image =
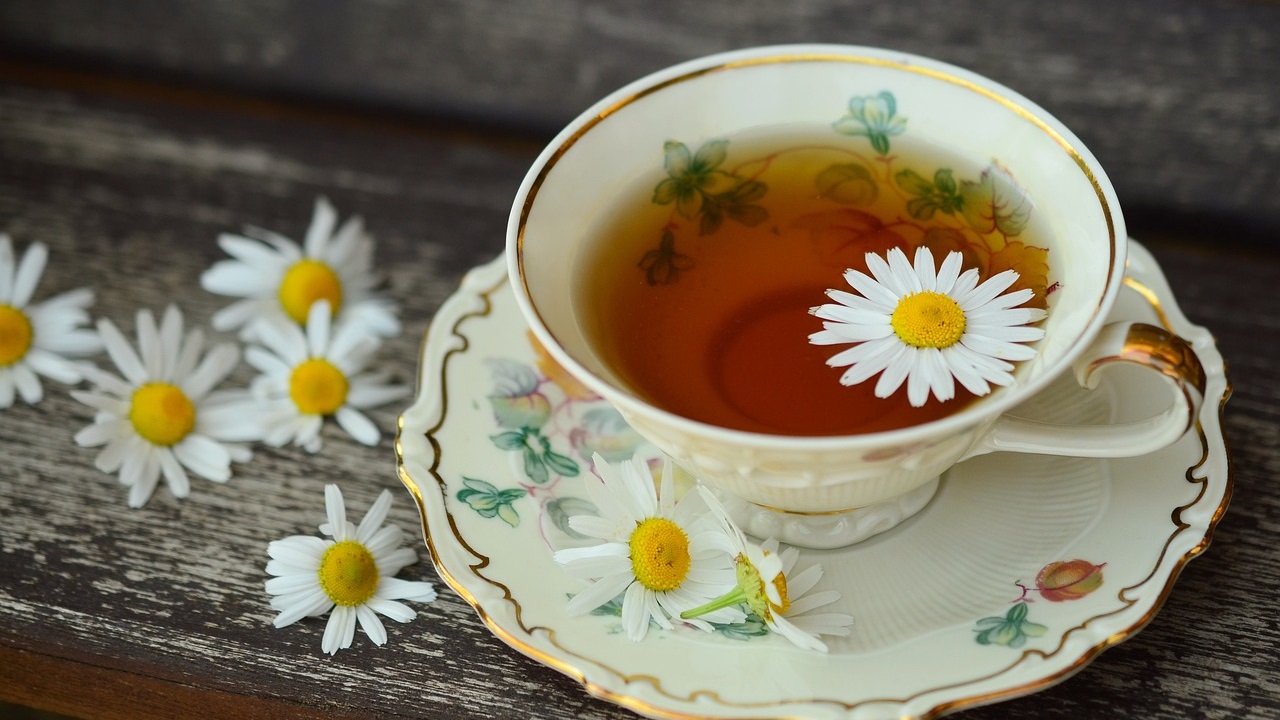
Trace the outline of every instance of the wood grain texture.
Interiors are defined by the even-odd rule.
[[[828,42],[888,47],[935,57],[989,76],[1038,102],[1076,131],[1108,170],[1124,203],[1152,214],[1237,216],[1252,218],[1231,231],[1262,236],[1280,226],[1280,40],[1280,4],[1271,2],[1071,0],[1049,3],[839,0],[706,0],[702,2],[599,0],[454,0],[424,3],[411,0],[348,0],[320,4],[303,0],[209,2],[160,0],[12,0],[0,5],[0,46],[16,57],[34,57],[271,96],[301,97],[452,117],[546,137],[604,94],[655,69],[712,52],[775,43]]]
[[[162,487],[144,509],[130,510],[115,479],[93,468],[94,451],[74,447],[71,437],[92,415],[53,382],[43,403],[0,413],[0,697],[86,717],[174,717],[197,713],[287,717],[626,718],[629,712],[590,697],[576,682],[518,654],[491,635],[463,601],[439,582],[425,557],[400,576],[435,581],[442,595],[407,625],[388,623],[390,642],[379,649],[358,632],[354,646],[329,659],[319,652],[324,621],[309,620],[275,631],[263,585],[267,542],[290,534],[313,533],[323,518],[323,484],[340,483],[352,513],[360,515],[384,487],[397,492],[390,520],[412,534],[418,524],[411,500],[397,485],[390,434],[400,407],[384,407],[371,415],[388,434],[377,448],[358,445],[330,426],[321,454],[261,448],[226,486],[195,480],[190,498],[178,502]],[[420,339],[435,309],[455,288],[461,272],[499,253],[510,200],[537,147],[508,139],[399,129],[186,103],[111,96],[11,84],[0,86],[0,227],[22,246],[39,239],[53,250],[39,297],[88,284],[98,293],[93,312],[132,331],[135,310],[175,302],[200,326],[227,301],[199,289],[198,274],[221,256],[215,236],[250,223],[301,238],[316,194],[328,195],[342,214],[362,213],[377,239],[390,294],[401,303],[406,332],[384,346],[378,357],[402,381],[413,378]],[[1225,419],[1235,462],[1236,496],[1205,557],[1190,564],[1162,610],[1142,633],[1101,656],[1072,679],[1032,696],[961,713],[960,718],[1270,718],[1280,714],[1280,643],[1273,598],[1280,592],[1280,435],[1279,300],[1273,290],[1280,262],[1244,247],[1204,245],[1204,238],[1144,235],[1140,223],[1131,228],[1157,255],[1190,318],[1216,332],[1236,389]],[[242,387],[252,374],[242,366],[228,384]]]

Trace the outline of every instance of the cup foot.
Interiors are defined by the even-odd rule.
[[[761,506],[742,499],[716,488],[710,488],[725,507],[728,513],[743,531],[758,538],[775,538],[789,545],[817,549],[831,549],[855,544],[892,528],[914,515],[924,508],[937,491],[939,478],[934,479],[904,494],[870,505],[832,514],[812,514],[796,513]]]

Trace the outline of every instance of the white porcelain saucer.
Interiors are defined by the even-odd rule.
[[[649,716],[669,718],[926,718],[1035,691],[1071,676],[1098,653],[1141,629],[1157,611],[1183,565],[1204,550],[1231,494],[1231,477],[1219,419],[1230,389],[1212,335],[1185,320],[1150,253],[1131,242],[1126,287],[1111,317],[1163,324],[1192,343],[1208,374],[1206,400],[1197,429],[1163,452],[1127,460],[1080,460],[995,453],[963,463],[945,474],[936,495],[919,514],[882,535],[846,549],[802,552],[801,563],[818,562],[827,570],[821,585],[841,591],[837,609],[856,618],[851,637],[833,639],[829,655],[801,651],[750,622],[709,634],[689,628],[652,632],[639,644],[627,639],[614,615],[565,616],[566,599],[583,588],[552,561],[551,550],[575,542],[563,519],[582,508],[582,482],[592,451],[621,456],[645,447],[613,412],[538,356],[512,298],[501,258],[474,270],[436,316],[424,343],[416,401],[402,414],[396,446],[401,478],[419,504],[427,546],[439,573],[478,613],[494,634],[521,652],[580,681],[589,692]],[[1091,394],[1063,381],[1021,409],[1019,414],[1065,422],[1120,420],[1152,414],[1151,398],[1163,398],[1144,374],[1118,368],[1103,388]]]

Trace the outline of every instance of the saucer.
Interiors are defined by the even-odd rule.
[[[1191,343],[1208,373],[1207,397],[1195,430],[1164,451],[1138,458],[1105,461],[994,453],[961,463],[945,473],[934,496],[920,512],[885,533],[845,549],[802,551],[800,565],[820,563],[826,572],[819,587],[841,591],[833,610],[854,616],[851,636],[828,639],[828,655],[801,650],[750,621],[707,633],[688,627],[651,631],[642,642],[629,641],[611,605],[580,618],[565,614],[566,600],[585,586],[552,562],[552,550],[580,543],[566,521],[586,506],[582,484],[594,451],[610,459],[655,452],[612,409],[566,375],[534,346],[512,296],[502,257],[473,270],[437,314],[424,341],[416,399],[400,418],[396,447],[400,477],[418,503],[427,547],[440,576],[473,607],[496,636],[521,652],[580,681],[588,692],[649,716],[668,718],[931,718],[960,709],[1033,692],[1071,676],[1099,652],[1139,631],[1155,615],[1184,564],[1204,550],[1231,494],[1231,478],[1219,417],[1230,388],[1211,334],[1185,319],[1151,254],[1131,240],[1125,288],[1109,319],[1160,323]],[[1151,399],[1168,397],[1146,373],[1116,367],[1098,390],[1087,392],[1063,379],[1017,410],[1019,415],[1058,422],[1125,421],[1155,414]]]

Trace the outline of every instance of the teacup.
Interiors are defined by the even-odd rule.
[[[509,273],[519,307],[539,342],[574,376],[618,409],[635,430],[721,496],[747,531],[810,547],[842,547],[889,528],[927,504],[943,471],[962,460],[995,450],[1087,457],[1139,456],[1173,443],[1193,425],[1203,394],[1203,373],[1193,351],[1178,338],[1154,326],[1106,323],[1123,281],[1127,234],[1114,190],[1094,157],[1062,123],[1014,91],[958,67],[904,53],[854,46],[800,45],[756,48],[707,57],[654,73],[609,95],[571,122],[536,159],[515,200],[506,238]],[[1036,355],[1017,367],[1013,382],[943,418],[893,430],[849,435],[801,437],[731,429],[692,419],[651,403],[623,380],[585,328],[575,294],[592,230],[619,195],[643,178],[662,177],[664,146],[675,139],[689,147],[766,128],[797,132],[834,127],[861,143],[876,162],[892,162],[892,146],[904,132],[1008,176],[1050,233],[1053,286]],[[1097,385],[1099,369],[1118,362],[1136,364],[1158,372],[1171,388],[1169,410],[1141,422],[1095,426],[1048,425],[1015,418],[1008,413],[1070,370],[1085,388]],[[1001,190],[991,195],[993,222],[1003,217]]]

